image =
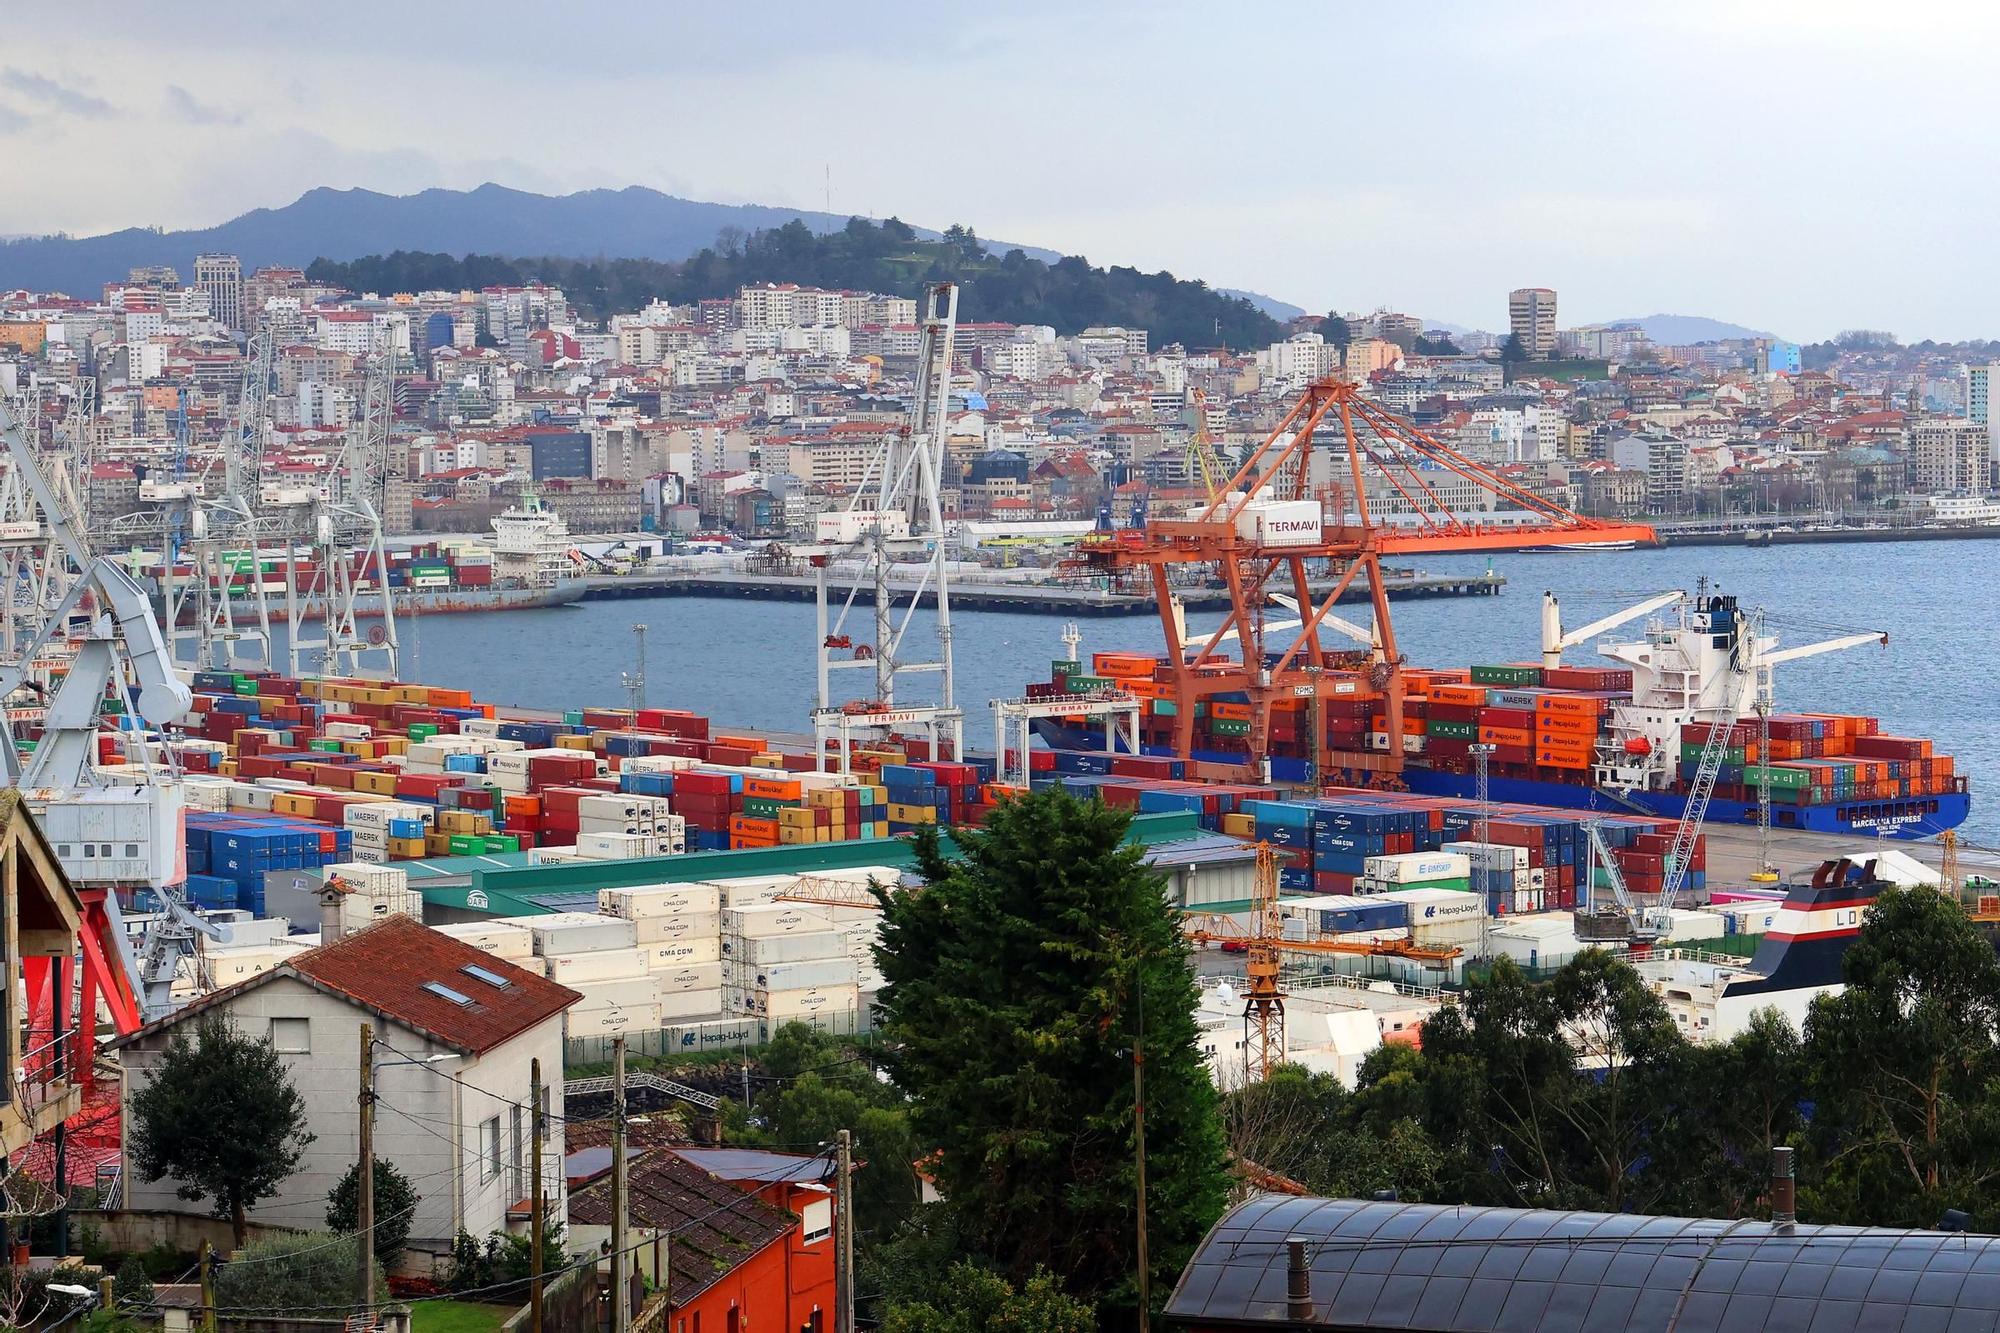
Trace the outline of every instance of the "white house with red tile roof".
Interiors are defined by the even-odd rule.
[[[268,972],[213,993],[107,1046],[124,1066],[127,1136],[133,1131],[130,1100],[154,1075],[171,1041],[205,1015],[219,1015],[244,1033],[274,1045],[306,1103],[312,1141],[297,1171],[248,1216],[258,1223],[323,1230],[327,1196],[359,1157],[357,1094],[361,1024],[372,1024],[375,1037],[376,1155],[395,1164],[420,1193],[404,1267],[424,1272],[462,1230],[476,1237],[506,1229],[509,1206],[530,1194],[532,1120],[528,1113],[532,1061],[539,1059],[549,1108],[543,1174],[554,1214],[561,1217],[564,1017],[578,993],[404,917],[395,917],[287,960]],[[145,1182],[132,1173],[129,1150],[125,1170],[127,1208],[187,1211],[208,1206],[179,1199],[175,1179]]]

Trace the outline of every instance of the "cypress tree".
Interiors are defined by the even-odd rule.
[[[1156,1307],[1225,1203],[1224,1145],[1214,1090],[1197,1045],[1197,994],[1175,908],[1167,900],[1164,880],[1124,838],[1130,815],[1053,789],[1008,800],[978,829],[955,832],[963,859],[948,861],[934,831],[918,835],[917,866],[926,888],[883,898],[885,916],[876,955],[885,981],[878,1003],[896,1080],[913,1097],[912,1122],[920,1140],[936,1147],[935,1177],[973,1254],[1019,1283],[1045,1267],[1107,1313],[1135,1308],[1136,1263],[1133,1047],[1144,1042],[1149,1258]]]

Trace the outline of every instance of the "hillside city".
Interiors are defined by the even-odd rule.
[[[276,266],[245,273],[234,255],[201,254],[187,268],[138,268],[94,294],[0,292],[0,391],[32,400],[40,441],[73,440],[87,459],[81,499],[93,530],[146,510],[140,482],[195,471],[234,422],[255,330],[268,341],[269,393],[260,422],[267,483],[314,482],[365,415],[370,372],[392,376],[393,417],[382,518],[392,534],[479,532],[531,488],[577,532],[799,538],[858,485],[883,436],[901,425],[919,342],[915,297],[762,282],[726,298],[646,306],[587,321],[560,288],[533,283],[474,291],[352,292]],[[1267,347],[1158,346],[1147,328],[1022,325],[983,321],[975,305],[960,310],[944,495],[947,512],[972,537],[1067,533],[1200,497],[1203,447],[1224,477],[1314,379],[1338,375],[1436,439],[1537,495],[1583,514],[1705,524],[1833,518],[1914,524],[1986,522],[2000,515],[2000,445],[1989,409],[1990,366],[1958,348],[1903,348],[1885,335],[1852,335],[1811,355],[1772,337],[1655,346],[1637,325],[1563,326],[1556,291],[1526,287],[1506,296],[1504,335],[1447,331],[1389,309],[1297,318]],[[1378,478],[1367,500],[1386,522],[1411,513],[1407,499]],[[1493,493],[1465,486],[1453,504],[1492,510]]]

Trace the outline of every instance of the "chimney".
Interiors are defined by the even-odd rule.
[[[330,879],[320,889],[320,932],[322,945],[329,944],[341,938],[344,932],[344,904],[345,890],[338,879]]]
[[[1796,1221],[1795,1186],[1792,1149],[1788,1147],[1773,1148],[1770,1188],[1773,1231],[1781,1236],[1795,1233]]]
[[[1307,1257],[1306,1240],[1293,1237],[1286,1240],[1287,1258],[1287,1320],[1295,1324],[1304,1324],[1312,1318],[1313,1302],[1311,1287],[1311,1271]]]

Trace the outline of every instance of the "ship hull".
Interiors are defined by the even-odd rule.
[[[1961,791],[1918,798],[1872,800],[1809,806],[1773,805],[1772,827],[1779,829],[1912,840],[1926,839],[1962,824],[1969,814],[1970,795]],[[1495,776],[1489,779],[1489,798],[1499,802],[1630,814],[1638,811],[1676,821],[1686,812],[1687,798],[1680,793],[1643,791],[1615,794],[1591,786]],[[1400,774],[1408,789],[1419,794],[1470,799],[1477,795],[1476,777],[1412,766]],[[1053,749],[1103,750],[1103,733],[1044,718],[1033,723],[1038,736]],[[1756,804],[1717,797],[1710,799],[1704,818],[1709,825],[1756,825]]]
[[[455,588],[434,590],[392,589],[393,610],[398,616],[424,617],[432,615],[545,608],[574,604],[582,598],[587,586],[579,580],[567,580],[551,588]],[[379,606],[368,593],[355,610],[359,619],[380,619]],[[268,615],[273,623],[286,623],[290,618],[281,597],[271,598]],[[242,597],[236,612],[245,621],[254,616],[254,603]],[[301,618],[308,621],[323,619],[323,608],[313,604]]]

